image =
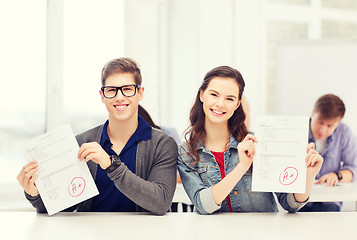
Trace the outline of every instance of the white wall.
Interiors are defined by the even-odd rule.
[[[302,115],[310,116],[315,102],[320,96],[330,93],[337,95],[343,100],[346,106],[346,113],[343,121],[347,123],[352,129],[355,135],[357,134],[357,109],[356,105],[357,73],[357,40],[330,40],[320,41],[307,40],[282,43],[278,49],[277,68],[277,81],[276,104],[277,114]]]
[[[177,128],[180,134],[187,128],[188,124],[189,111],[192,105],[198,89],[206,72],[217,66],[228,65],[238,69],[242,74],[246,82],[246,88],[245,93],[250,103],[253,117],[258,112],[264,112],[264,98],[264,84],[261,77],[262,73],[262,50],[260,46],[262,33],[262,1],[226,0],[173,0],[170,9],[171,23],[170,40],[170,75],[171,83],[169,100],[171,108],[169,112],[170,116],[168,124]]]
[[[199,19],[199,1],[195,0],[173,0],[171,3],[169,13],[171,19],[170,22],[170,73],[170,81],[171,85],[169,90],[170,94],[167,99],[170,103],[168,123],[163,123],[175,127],[181,135],[184,130],[187,126],[190,107],[191,107],[198,88],[200,80],[199,71],[199,46],[200,42]]]

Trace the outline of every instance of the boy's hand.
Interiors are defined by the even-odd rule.
[[[37,188],[35,184],[36,179],[38,178],[38,174],[36,174],[38,171],[38,165],[37,161],[32,161],[23,166],[17,177],[17,179],[19,183],[26,193],[33,197],[39,195],[38,189]]]
[[[101,168],[104,169],[108,168],[111,164],[110,158],[109,156],[104,150],[101,146],[101,145],[96,142],[91,142],[89,143],[83,143],[78,152],[78,154],[77,158],[82,161],[88,162],[90,160],[100,165]]]

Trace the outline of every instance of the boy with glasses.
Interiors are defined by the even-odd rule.
[[[104,124],[89,130],[76,136],[77,141],[80,147],[78,154],[79,159],[86,162],[98,188],[100,194],[64,211],[125,212],[148,211],[158,215],[163,215],[169,210],[176,185],[176,172],[177,146],[173,138],[161,131],[151,127],[138,114],[139,101],[143,99],[144,89],[141,85],[142,80],[140,70],[134,61],[128,58],[119,58],[109,62],[102,68],[102,87],[100,91],[101,99],[108,111],[108,119]],[[39,212],[47,212],[34,183],[38,175],[34,175],[38,169],[38,164],[34,161],[25,165],[18,175],[18,181],[25,191],[26,197]]]
[[[342,119],[345,113],[345,106],[343,102],[338,96],[331,94],[327,94],[320,97],[316,102],[311,116],[310,123],[309,142],[314,142],[317,150],[324,159],[320,172],[316,175],[317,184],[326,184],[327,187],[334,186],[339,182],[352,182],[356,173],[357,167],[357,152],[354,135],[347,125],[341,122]],[[340,211],[342,203],[338,202],[314,202],[312,203],[308,203],[299,211],[306,211],[310,212],[319,211]]]

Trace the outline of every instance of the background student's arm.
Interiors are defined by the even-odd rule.
[[[352,131],[348,128],[347,128],[343,135],[344,135],[342,141],[342,147],[341,162],[343,162],[342,170],[338,171],[341,173],[342,177],[341,182],[352,182],[354,179],[354,177],[357,173],[357,148],[354,135],[353,135]]]
[[[346,170],[339,170],[338,172],[341,174],[342,178],[340,181],[338,179],[338,177],[336,173],[334,172],[332,172],[325,174],[319,178],[316,182],[316,184],[326,184],[326,186],[335,186],[339,182],[352,182],[353,178],[353,174],[352,173],[349,169],[344,169]]]
[[[335,169],[338,170],[342,177],[341,182],[352,182],[357,171],[357,149],[354,136],[353,137],[352,131],[348,128],[344,128],[344,130],[341,134],[341,140],[340,145],[338,149],[341,153],[341,158],[337,161],[344,163],[341,170]],[[334,172],[330,172],[320,177],[316,183],[319,184],[326,184],[326,186],[334,186],[339,182],[337,174]]]
[[[353,176],[352,172],[348,169],[343,169],[345,170],[341,170],[339,171],[342,177],[343,178],[339,181],[342,182],[352,182],[353,178]]]

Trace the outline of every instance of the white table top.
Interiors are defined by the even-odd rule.
[[[353,182],[355,183],[340,183],[336,186],[330,187],[326,187],[326,185],[313,185],[313,186],[309,200],[311,202],[335,202],[352,201],[357,202],[357,183]]]
[[[309,200],[311,202],[337,202],[342,201],[340,202],[348,201],[357,202],[357,183],[356,182],[352,183],[339,183],[339,185],[332,187],[326,187],[326,185],[318,185],[314,184],[312,188],[311,194]],[[183,184],[177,184],[176,190],[174,195],[173,202],[182,202],[188,204],[192,204],[186,193],[182,185]]]
[[[346,239],[357,239],[357,232],[355,228],[357,221],[357,212],[325,213],[297,213],[293,214],[283,213],[226,213],[210,215],[200,215],[196,213],[169,213],[164,216],[156,216],[148,214],[132,213],[59,213],[49,217],[45,214],[38,214],[34,212],[0,212],[1,229],[0,234],[0,239],[40,239],[84,239],[88,240],[93,239],[183,239],[187,240],[194,239],[256,239],[291,240],[322,239],[326,240],[331,239],[336,240],[343,236]]]

